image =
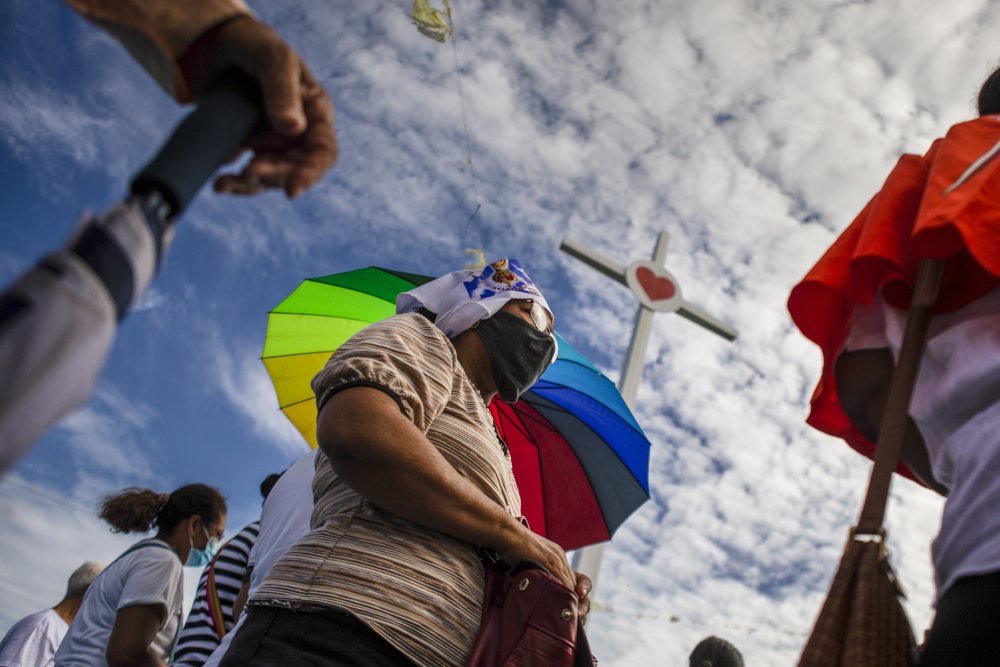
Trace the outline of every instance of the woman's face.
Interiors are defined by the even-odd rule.
[[[196,516],[192,518],[193,546],[200,550],[204,550],[207,546],[209,539],[213,537],[220,541],[224,534],[227,521],[227,517],[224,513],[214,524],[209,525],[204,523],[200,516]]]

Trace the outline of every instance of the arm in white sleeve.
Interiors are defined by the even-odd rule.
[[[14,465],[46,431],[90,397],[104,364],[117,327],[118,313],[141,297],[155,273],[158,255],[154,237],[138,205],[131,202],[119,205],[100,217],[87,216],[65,249],[52,253],[0,295],[0,475]]]

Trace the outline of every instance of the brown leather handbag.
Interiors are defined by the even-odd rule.
[[[883,521],[892,475],[897,465],[903,442],[909,407],[926,342],[929,322],[944,269],[944,260],[922,260],[918,274],[897,366],[893,376],[884,416],[880,428],[871,479],[858,525],[851,529],[849,540],[826,600],[800,658],[799,667],[908,667],[914,664],[914,640],[911,627],[900,602],[902,591],[886,555]]]
[[[505,572],[502,564],[487,558],[484,562],[486,574],[483,620],[466,667],[593,667],[597,661],[592,657],[578,612],[578,596],[537,562],[522,559]]]

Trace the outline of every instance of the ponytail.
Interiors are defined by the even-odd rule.
[[[99,516],[112,526],[112,531],[117,533],[146,532],[155,527],[161,531],[169,533],[181,523],[192,516],[200,516],[203,522],[210,525],[218,522],[227,510],[224,498],[216,489],[202,484],[192,484],[180,488],[169,494],[158,494],[151,490],[134,487],[127,488],[116,494],[106,497],[102,502]]]
[[[111,525],[113,532],[118,533],[146,532],[150,530],[160,510],[160,502],[158,494],[148,489],[142,489],[135,487],[129,487],[114,495],[105,497],[102,502],[99,517]]]

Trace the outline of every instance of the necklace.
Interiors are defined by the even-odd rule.
[[[472,382],[470,377],[470,383],[475,391],[481,402],[485,408],[498,441],[502,448],[504,455],[509,457],[509,451],[504,439],[501,437],[492,414],[489,408],[489,404],[486,402],[477,386]]]

